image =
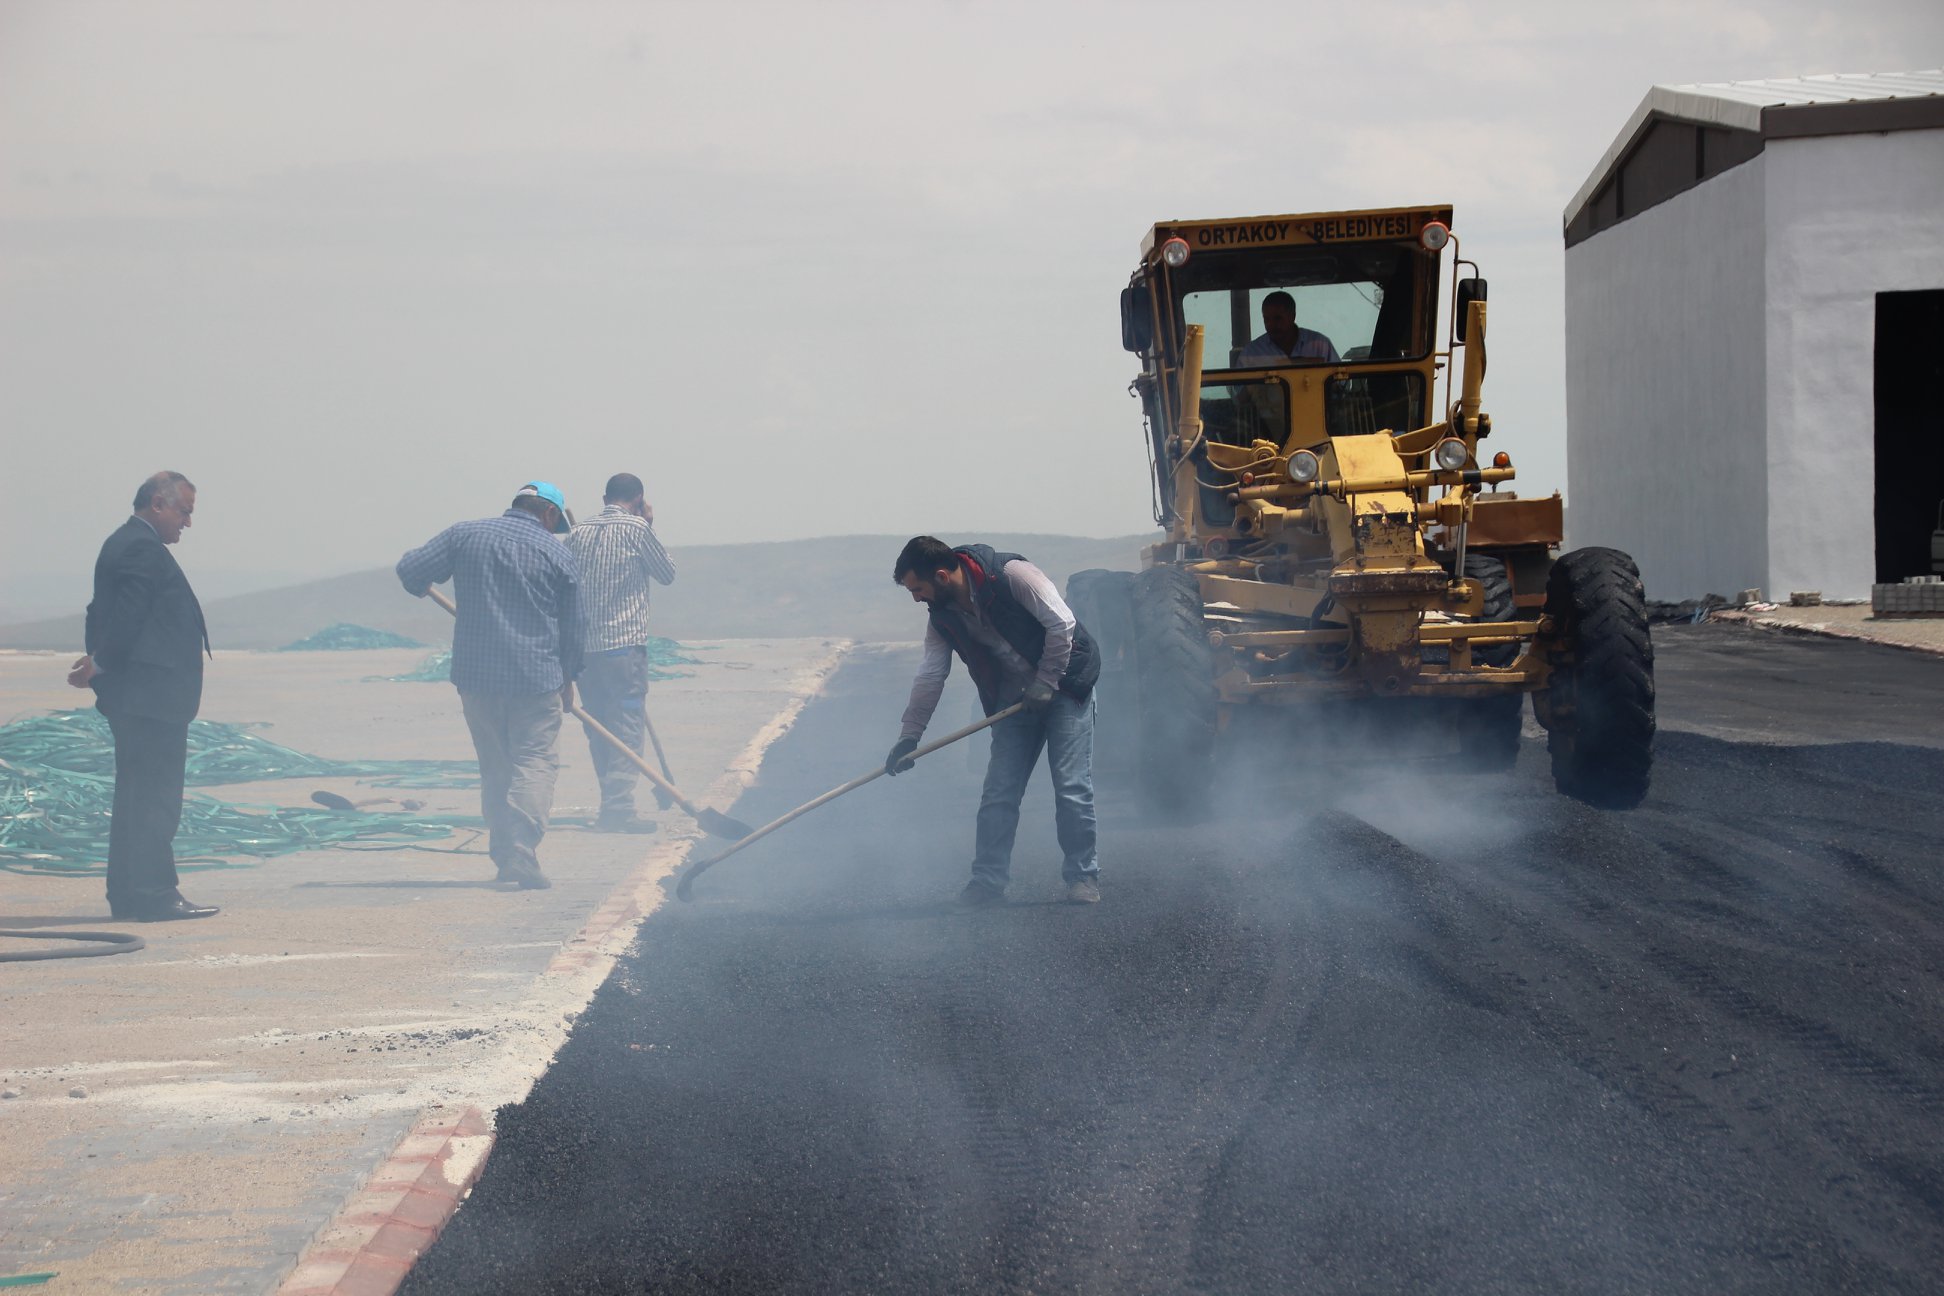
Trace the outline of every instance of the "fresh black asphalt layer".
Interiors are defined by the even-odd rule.
[[[1944,735],[1944,662],[1897,651],[1685,626],[1658,632],[1663,725],[1652,794],[1635,812],[1596,811],[1551,792],[1542,740],[1530,739],[1511,776],[1448,777],[1431,758],[1403,770],[1351,760],[1326,731],[1303,736],[1299,756],[1231,769],[1220,818],[1195,828],[1150,825],[1127,791],[1102,792],[1103,904],[1063,906],[1043,774],[1029,797],[1008,907],[954,911],[969,854],[976,777],[952,751],[831,805],[699,880],[696,903],[659,910],[526,1102],[499,1112],[499,1140],[479,1187],[405,1283],[404,1292],[1086,1291],[1915,1292],[1944,1288]],[[893,738],[912,659],[873,652],[854,659],[774,751],[735,814],[757,823],[868,767]]]

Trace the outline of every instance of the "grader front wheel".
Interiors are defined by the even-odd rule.
[[[1636,564],[1627,554],[1608,548],[1586,548],[1560,556],[1549,573],[1545,610],[1554,623],[1558,647],[1549,694],[1535,699],[1548,723],[1553,775],[1558,790],[1592,804],[1617,810],[1635,807],[1648,790],[1656,725],[1653,652],[1642,585]]]
[[[1172,816],[1191,817],[1205,809],[1212,782],[1218,714],[1213,652],[1207,638],[1199,586],[1194,576],[1175,567],[1155,566],[1136,575],[1133,586],[1133,643],[1140,746],[1140,784],[1147,803]]]

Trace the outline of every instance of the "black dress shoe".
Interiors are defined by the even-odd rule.
[[[496,881],[515,883],[519,889],[536,890],[551,889],[551,881],[537,868],[516,868],[500,870]]]
[[[219,912],[219,907],[195,905],[179,897],[156,906],[118,912],[114,915],[117,919],[147,922],[193,919],[211,917]]]

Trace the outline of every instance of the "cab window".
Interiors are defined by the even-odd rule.
[[[1244,369],[1421,358],[1430,348],[1429,313],[1414,300],[1419,257],[1410,249],[1379,247],[1360,249],[1307,250],[1270,257],[1260,253],[1199,255],[1175,273],[1182,324],[1201,324],[1205,333],[1204,369]],[[1266,304],[1285,316],[1293,306],[1294,332],[1283,326],[1281,342],[1270,333],[1263,311]]]

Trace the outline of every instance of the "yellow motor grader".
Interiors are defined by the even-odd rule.
[[[1560,790],[1609,807],[1637,805],[1647,788],[1655,723],[1652,646],[1638,569],[1625,553],[1596,547],[1554,556],[1563,536],[1560,496],[1523,499],[1504,487],[1515,478],[1509,454],[1481,451],[1493,428],[1480,396],[1486,369],[1487,283],[1461,254],[1448,206],[1162,223],[1152,227],[1121,303],[1122,344],[1143,362],[1133,386],[1143,405],[1161,541],[1144,550],[1139,573],[1078,572],[1067,590],[1076,613],[1102,643],[1104,720],[1130,724],[1134,764],[1149,803],[1191,813],[1208,797],[1219,736],[1242,709],[1332,704],[1441,711],[1456,729],[1458,759],[1471,767],[1508,768],[1518,755],[1524,694],[1548,732],[1553,776]],[[1448,265],[1451,304],[1440,302]]]

